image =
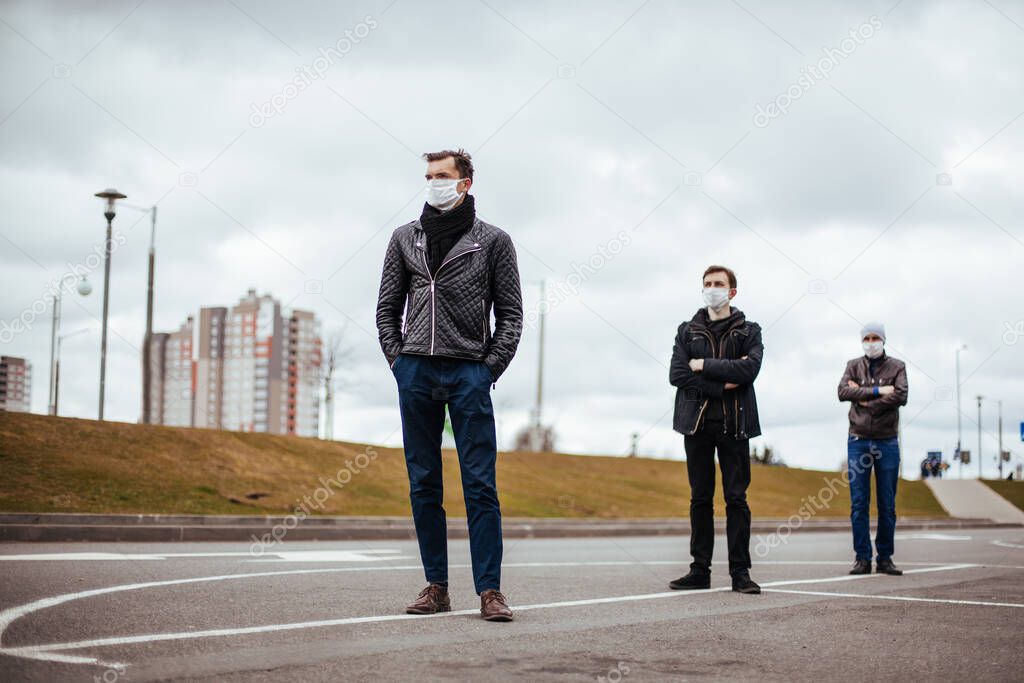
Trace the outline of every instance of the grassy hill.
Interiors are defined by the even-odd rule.
[[[981,480],[997,493],[1012,503],[1019,509],[1024,510],[1024,482],[1019,481],[998,480]]]
[[[0,511],[32,512],[251,514],[288,514],[307,496],[325,498],[317,513],[333,515],[409,515],[408,484],[402,450],[303,438],[62,418],[0,411]],[[690,497],[685,463],[641,458],[598,457],[511,452],[498,455],[498,480],[503,512],[509,516],[544,517],[686,517]],[[754,465],[749,500],[755,517],[788,517],[798,512],[804,498],[820,492],[834,473]],[[900,516],[947,516],[925,486],[918,481],[901,481],[897,507]],[[444,452],[446,507],[451,516],[465,516],[456,455]],[[830,507],[816,516],[841,517],[849,515],[848,494],[841,487]],[[715,514],[725,515],[720,489]],[[321,483],[336,476],[345,485]]]

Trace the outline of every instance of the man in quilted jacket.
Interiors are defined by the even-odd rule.
[[[511,621],[513,616],[500,587],[502,551],[501,517],[496,487],[496,433],[490,390],[513,358],[522,332],[523,314],[519,274],[514,246],[508,234],[476,217],[474,196],[470,195],[474,170],[470,155],[461,149],[426,154],[426,201],[419,219],[395,229],[386,251],[376,313],[381,348],[397,382],[412,511],[427,585],[405,611],[413,615],[451,611],[448,589],[447,530],[443,493],[441,442],[447,408],[454,433],[467,513],[474,584],[481,601],[481,616],[488,621]]]

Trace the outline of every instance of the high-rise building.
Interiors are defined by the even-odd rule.
[[[152,424],[165,424],[164,413],[164,386],[166,350],[166,346],[170,333],[152,333],[150,340],[150,375],[151,381],[148,395],[146,399],[149,403]]]
[[[199,323],[197,339],[195,409],[194,427],[220,428],[222,424],[222,395],[224,375],[224,358],[227,309],[223,307],[207,307],[200,309]]]
[[[287,336],[285,365],[287,374],[286,425],[288,433],[310,436],[318,435],[319,401],[322,356],[321,341],[317,321],[311,312],[295,310],[287,320]]]
[[[161,384],[163,401],[162,412],[162,424],[170,426],[192,426],[195,388],[193,354],[193,317],[189,316],[186,322],[178,330],[168,335],[164,351],[164,372]]]
[[[24,358],[9,356],[0,356],[0,410],[6,410],[14,412],[31,412],[31,364]]]
[[[251,288],[233,307],[205,307],[200,310],[198,328],[193,331],[191,317],[188,324],[191,342],[188,352],[195,351],[191,379],[190,425],[200,427],[317,437],[319,428],[321,344],[318,324],[312,312],[296,310],[283,314],[280,303],[269,295],[258,296]],[[171,375],[183,347],[174,341],[175,333],[168,336],[161,353],[154,347],[153,355],[163,358],[162,370],[154,372],[153,385],[163,385],[165,405],[151,413],[155,422],[172,425],[171,419],[180,419],[182,415],[169,413],[167,385],[180,379]]]

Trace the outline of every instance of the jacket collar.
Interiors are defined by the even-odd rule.
[[[472,227],[453,246],[450,252],[452,254],[459,254],[479,247],[483,231],[483,223],[479,218],[475,218]],[[418,218],[414,223],[414,247],[425,252],[425,232]]]

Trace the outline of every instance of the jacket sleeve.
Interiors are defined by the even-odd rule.
[[[385,254],[376,312],[376,322],[381,348],[389,365],[394,363],[402,347],[402,335],[401,322],[411,277],[402,258],[397,231],[392,236]]]
[[[721,398],[724,388],[724,382],[710,380],[693,372],[689,366],[690,359],[685,342],[688,324],[684,323],[679,328],[675,339],[669,373],[669,380],[672,385],[687,392],[687,398],[695,400],[706,397]],[[691,391],[695,395],[690,395]]]
[[[848,401],[853,402],[872,399],[874,396],[872,387],[851,387],[846,383],[853,379],[852,371],[853,363],[848,362],[838,387],[838,397],[840,402]]]
[[[901,406],[906,405],[908,398],[908,383],[905,364],[898,371],[893,383],[894,389],[893,393],[883,396],[878,397],[868,403],[868,410],[873,415],[885,410],[896,409]]]
[[[706,379],[734,383],[738,385],[751,384],[759,373],[763,356],[763,347],[761,330],[759,326],[753,324],[752,331],[747,342],[747,348],[744,354],[748,358],[742,359],[727,359],[705,358],[702,373]]]
[[[495,329],[484,362],[490,370],[494,381],[501,376],[511,361],[517,349],[521,337],[523,324],[523,307],[519,273],[515,249],[511,239],[507,234],[502,234],[492,256],[492,297],[495,319]]]

